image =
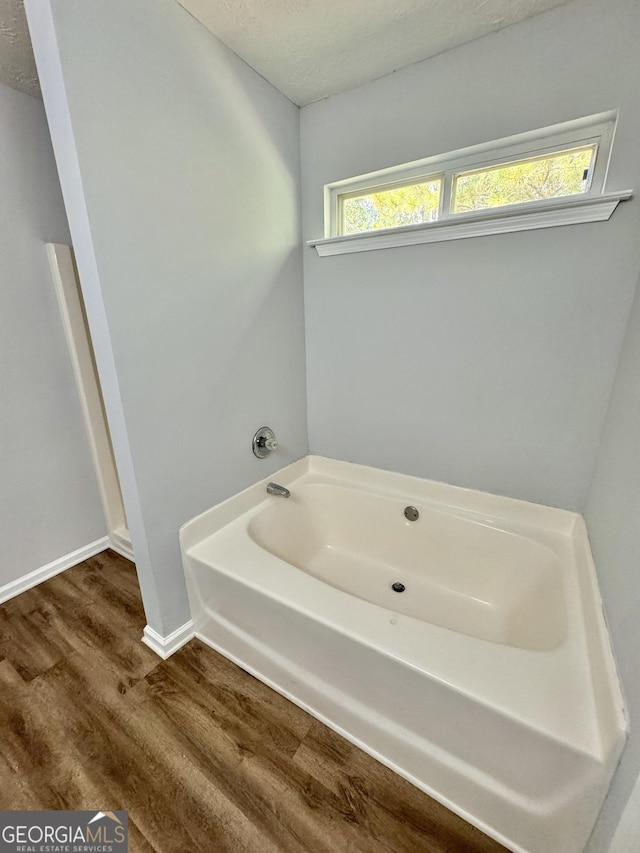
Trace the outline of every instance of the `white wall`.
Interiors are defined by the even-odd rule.
[[[114,0],[99,4],[76,0],[28,1],[27,10],[101,378],[149,626],[166,636],[189,617],[178,543],[178,528],[184,521],[307,452],[303,304],[299,214],[299,151],[298,110],[171,0]],[[282,446],[268,460],[259,461],[250,452],[253,432],[265,422],[274,429]]]
[[[607,802],[592,839],[591,853],[598,853],[607,849],[605,844],[640,773],[640,285],[633,306],[603,435],[596,469],[585,514],[608,622],[630,717],[630,738]],[[639,833],[640,823],[636,814],[634,832]],[[629,833],[634,828],[628,815]],[[636,790],[636,809],[640,799]],[[629,853],[638,848],[629,846]]]
[[[322,258],[307,246],[304,253],[307,336],[309,442],[313,452],[572,509],[583,508],[640,262],[640,202],[636,199],[621,205],[609,222]],[[621,109],[607,189],[640,188],[640,161],[636,142],[640,136],[640,6],[633,0],[578,0],[357,89],[305,107],[301,115],[304,239],[318,238],[323,232],[323,187],[324,183],[614,108]]]
[[[623,815],[617,827],[608,853],[626,853],[640,849],[640,776],[638,776],[630,797],[625,808]]]
[[[69,242],[69,235],[42,102],[0,84],[0,263],[1,267],[0,308],[0,569],[0,588],[105,536],[106,529],[85,430],[45,250],[44,241]]]

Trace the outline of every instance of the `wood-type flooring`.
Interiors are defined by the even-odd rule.
[[[193,641],[164,662],[139,641],[145,622],[134,565],[109,550],[0,605],[0,809],[57,809],[128,810],[130,851],[137,853],[381,853],[504,853],[505,849],[199,641]]]

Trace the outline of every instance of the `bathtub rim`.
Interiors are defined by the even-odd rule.
[[[514,523],[524,530],[544,528],[550,532],[572,534],[580,514],[572,511],[456,485],[350,462],[312,454],[308,454],[268,475],[185,522],[180,528],[180,541],[187,548],[209,529],[209,535],[215,531],[206,525],[216,516],[216,530],[224,526],[238,513],[250,508],[255,494],[262,494],[268,482],[276,480],[282,485],[288,486],[304,474],[317,474],[323,477],[323,482],[344,483],[344,472],[348,472],[350,482],[371,493],[385,497],[395,496],[401,499],[415,497],[434,506],[477,516],[498,516],[506,512]],[[433,492],[435,497],[427,497],[420,493],[426,488]],[[372,477],[380,481],[378,486],[371,486]],[[477,509],[478,500],[484,505],[482,510]],[[414,489],[402,488],[403,481]]]

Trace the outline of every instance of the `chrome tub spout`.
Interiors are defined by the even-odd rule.
[[[286,498],[290,498],[290,492],[288,489],[273,482],[271,482],[266,486],[266,491],[270,494]]]

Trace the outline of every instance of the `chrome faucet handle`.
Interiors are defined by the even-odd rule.
[[[278,442],[272,429],[266,426],[260,428],[255,434],[253,438],[252,447],[254,455],[259,458],[265,458],[274,450],[278,447]]]

